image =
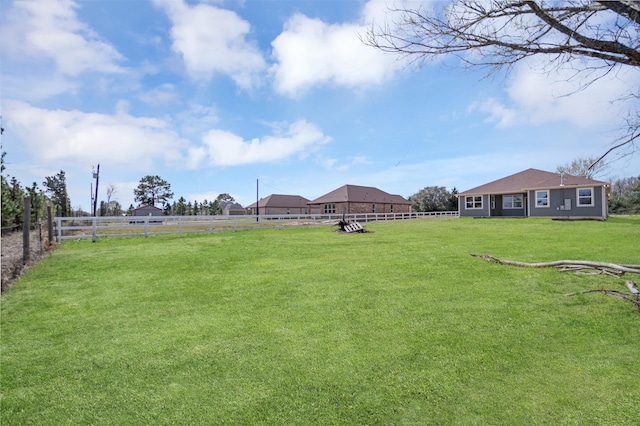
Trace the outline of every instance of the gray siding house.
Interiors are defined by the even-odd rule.
[[[246,214],[246,211],[239,203],[224,201],[220,203],[220,208],[222,212],[222,215],[227,216],[238,215],[242,215]]]
[[[458,194],[460,217],[541,217],[575,219],[591,218],[605,220],[608,215],[608,183],[582,177],[550,172],[534,169],[528,169],[523,171],[471,189]]]
[[[150,205],[143,205],[133,210],[133,216],[162,216],[163,212],[163,210],[157,207]]]

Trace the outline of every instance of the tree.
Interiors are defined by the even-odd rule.
[[[99,207],[99,216],[107,216],[108,214],[108,203],[104,202],[106,201],[101,201]]]
[[[134,189],[134,200],[140,203],[140,205],[151,205],[155,206],[156,202],[165,202],[172,198],[174,194],[171,191],[171,187],[169,183],[157,175],[154,176],[148,175],[141,179],[138,187]]]
[[[221,202],[235,202],[235,200],[230,194],[226,193],[222,193],[217,196],[216,201]]]
[[[582,176],[591,179],[593,179],[599,175],[603,174],[608,168],[608,164],[601,162],[597,162],[597,158],[591,157],[586,158],[579,158],[575,159],[570,163],[557,167],[556,172],[559,173],[563,173],[575,176]]]
[[[231,195],[227,193],[222,193],[217,196],[215,201],[211,203],[211,214],[217,215],[222,214],[223,203],[234,203],[235,199]]]
[[[412,209],[420,212],[443,211],[449,210],[451,205],[451,194],[445,187],[439,186],[430,186],[424,188],[417,193],[409,197],[409,199],[412,203]]]
[[[543,72],[549,72],[569,65],[576,76],[585,77],[585,87],[607,74],[621,68],[631,67],[640,68],[640,45],[637,40],[640,23],[640,3],[630,0],[608,1],[572,0],[561,2],[542,1],[478,0],[453,0],[449,2],[420,3],[416,8],[404,7],[389,9],[393,20],[382,25],[372,26],[363,39],[365,43],[383,51],[404,55],[415,62],[444,55],[454,55],[460,58],[466,67],[484,67],[490,74],[500,69],[510,70],[516,63],[534,56],[545,56],[548,60]],[[634,141],[640,137],[640,111],[635,110],[627,118],[624,133],[613,147],[596,161],[600,162],[609,153],[624,146],[635,149]],[[631,87],[628,96],[640,98],[639,87]]]
[[[22,224],[22,218],[24,207],[23,198],[25,194],[15,176],[9,180],[3,174],[0,175],[1,185],[1,226],[4,228]],[[6,152],[3,151],[1,155],[0,168],[0,173],[3,173],[5,169],[5,160]]]
[[[609,201],[609,212],[619,214],[636,214],[640,213],[640,176],[634,177],[619,179],[613,182],[611,186],[611,193]]]
[[[120,203],[116,201],[111,201],[109,205],[110,215],[115,216],[121,216],[123,212],[122,211],[122,207]]]
[[[460,192],[454,187],[451,192],[451,193],[448,206],[447,211],[458,211],[458,203],[459,201],[457,195]]]
[[[32,187],[26,189],[27,192],[30,198],[31,208],[31,223],[37,224],[41,218],[44,214],[44,208],[46,201],[46,197],[43,191],[38,187],[36,182],[32,182]]]
[[[177,216],[182,216],[186,215],[187,211],[187,207],[186,200],[184,197],[180,197],[173,211],[173,214]]]
[[[67,217],[71,212],[71,203],[68,194],[67,189],[65,172],[61,170],[59,173],[53,176],[45,177],[45,181],[43,183],[45,190],[49,195],[55,209],[55,215],[58,216]]]
[[[22,224],[24,205],[23,201],[24,193],[15,177],[11,179],[11,185],[2,175],[1,182],[1,205],[1,222],[3,228]]]
[[[118,215],[112,211],[112,204],[111,202],[113,197],[116,193],[117,192],[117,188],[114,184],[110,183],[107,187],[106,192],[107,197],[106,206],[106,211],[103,215],[101,206],[101,216],[110,215]]]
[[[210,215],[210,205],[207,199],[205,199],[201,205],[200,212],[203,215]]]

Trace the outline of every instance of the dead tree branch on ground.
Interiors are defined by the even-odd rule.
[[[499,259],[487,254],[480,255],[470,254],[473,257],[481,258],[487,261],[504,265],[508,265],[520,267],[555,267],[561,272],[573,272],[593,275],[594,274],[603,274],[613,276],[619,278],[626,273],[640,274],[640,265],[621,264],[602,262],[567,260],[561,260],[549,262],[539,262],[533,263]],[[579,293],[587,293],[600,292],[605,294],[623,299],[634,303],[640,312],[640,299],[637,295],[623,293],[615,290],[599,289],[592,290],[585,290]],[[635,288],[637,294],[637,288],[632,281],[627,281],[627,286],[632,290],[631,286]],[[566,297],[571,297],[577,295],[578,293],[565,294]]]
[[[598,289],[593,289],[591,290],[585,290],[578,293],[573,293],[565,294],[565,297],[573,297],[579,294],[583,294],[599,292],[628,301],[634,304],[640,312],[640,299],[631,297],[624,293],[619,292],[614,290]]]
[[[480,255],[470,254],[473,257],[477,257],[492,262],[500,264],[522,267],[557,267],[561,272],[568,271],[572,271],[576,272],[585,270],[600,271],[595,273],[601,273],[619,277],[626,273],[640,274],[640,265],[629,265],[601,262],[570,260],[561,260],[549,262],[544,262],[532,263],[500,259],[487,254]]]

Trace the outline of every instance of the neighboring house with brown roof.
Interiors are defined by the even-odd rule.
[[[344,214],[367,213],[407,213],[411,211],[411,202],[399,195],[390,194],[373,187],[350,185],[344,185],[308,203],[310,213],[317,214]]]
[[[540,217],[563,218],[589,218],[606,219],[608,215],[608,183],[595,180],[580,176],[548,172],[531,168],[457,194],[459,201],[459,209],[460,217]]]
[[[272,194],[265,198],[261,198],[258,202],[247,206],[247,210],[254,215],[258,214],[263,215],[294,214],[307,214],[307,203],[309,200],[303,197],[295,195],[288,195]],[[257,209],[259,205],[259,212]]]

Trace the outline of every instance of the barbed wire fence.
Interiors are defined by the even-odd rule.
[[[31,197],[24,197],[23,224],[14,224],[2,227],[1,232],[2,237],[1,244],[2,257],[1,268],[1,283],[0,290],[3,292],[8,289],[15,280],[20,277],[28,266],[42,258],[51,247],[50,241],[53,241],[53,218],[51,206],[44,206],[39,213],[37,222],[32,221],[31,214]]]

